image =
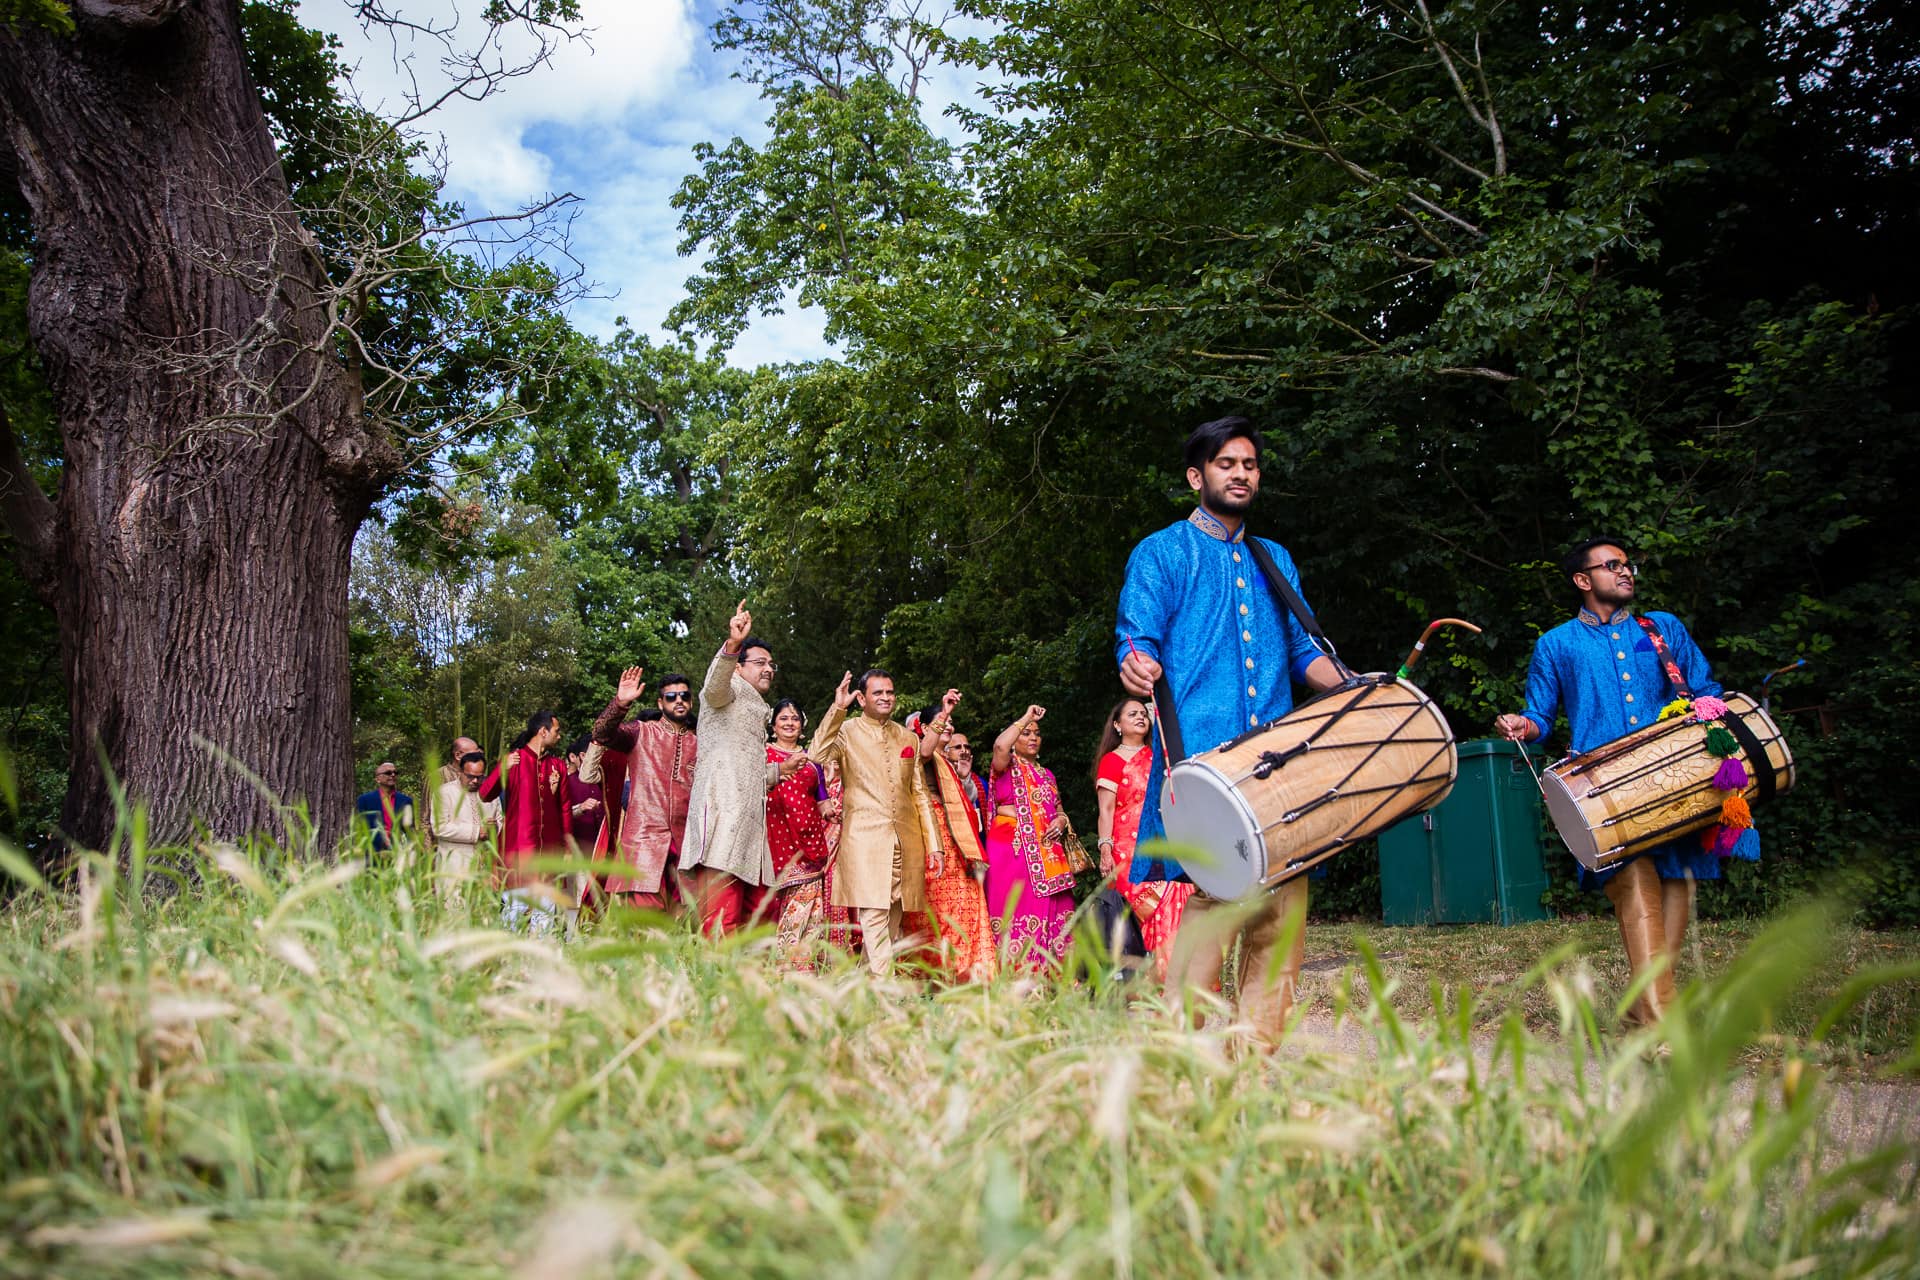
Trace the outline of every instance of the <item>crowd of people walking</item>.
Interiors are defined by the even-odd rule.
[[[1097,867],[1120,911],[1132,910],[1162,978],[1185,894],[1162,882],[1134,886],[1126,876],[1146,796],[1149,722],[1143,701],[1127,698],[1110,715],[1095,770],[1100,807],[1097,861],[1084,850],[1063,807],[1057,778],[1040,760],[1045,708],[1032,705],[994,738],[987,773],[975,774],[972,739],[956,726],[960,691],[900,720],[893,678],[878,667],[843,677],[820,724],[812,729],[797,701],[771,695],[779,668],[742,602],[698,689],[680,672],[661,677],[648,707],[641,668],[628,668],[587,733],[562,750],[563,727],[553,712],[535,712],[494,767],[472,739],[458,739],[431,790],[422,828],[447,892],[461,891],[481,874],[487,846],[505,923],[542,932],[619,908],[697,916],[703,932],[719,937],[756,924],[773,930],[780,964],[810,971],[832,951],[858,956],[876,976],[903,964],[959,982],[989,980],[1006,965],[1046,974],[1063,971],[1073,944],[1077,879]],[[397,789],[398,769],[383,761],[359,807],[378,852],[412,824],[413,799]],[[590,863],[591,871],[556,874],[549,864],[558,858]]]
[[[1065,972],[1081,916],[1075,888],[1097,871],[1096,938],[1136,933],[1171,995],[1224,987],[1231,952],[1239,1016],[1268,1047],[1278,1042],[1296,997],[1311,879],[1282,865],[1233,902],[1202,892],[1165,835],[1160,796],[1175,762],[1278,727],[1295,707],[1295,687],[1318,693],[1377,685],[1344,667],[1305,601],[1298,568],[1282,544],[1247,534],[1246,515],[1260,488],[1263,436],[1244,417],[1201,423],[1188,435],[1182,455],[1197,507],[1134,546],[1119,594],[1113,652],[1124,698],[1110,711],[1092,769],[1099,806],[1095,852],[1088,854],[1064,811],[1056,777],[1041,761],[1045,708],[1032,705],[994,737],[985,773],[976,772],[973,740],[958,729],[959,689],[901,721],[893,677],[879,668],[844,675],[812,736],[799,705],[772,697],[778,666],[742,600],[697,690],[688,675],[668,673],[647,709],[641,669],[627,669],[589,732],[561,755],[562,726],[551,712],[535,712],[492,770],[474,742],[460,740],[434,786],[426,830],[448,884],[465,882],[492,832],[494,880],[508,925],[546,931],[566,917],[624,907],[695,914],[711,936],[771,924],[782,964],[809,969],[834,949],[858,954],[877,976],[906,961],[964,983],[1010,968]],[[1570,548],[1561,568],[1579,611],[1539,639],[1530,660],[1524,709],[1497,717],[1494,731],[1517,742],[1544,741],[1565,711],[1576,753],[1623,740],[1674,715],[1728,720],[1722,689],[1680,618],[1665,612],[1635,613],[1638,568],[1619,539],[1591,537]],[[1639,1017],[1656,1020],[1668,1006],[1697,882],[1718,878],[1722,859],[1760,856],[1743,794],[1748,770],[1728,758],[1713,776],[1720,814],[1700,839],[1686,831],[1580,875],[1614,904],[1632,973],[1647,982]],[[359,807],[377,851],[399,840],[413,813],[392,763],[382,763]],[[590,872],[558,879],[542,859],[590,858]],[[1733,728],[1720,728],[1722,757],[1740,748]]]

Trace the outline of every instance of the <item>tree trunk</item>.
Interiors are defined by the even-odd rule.
[[[152,835],[167,840],[281,831],[273,800],[304,801],[328,842],[349,822],[352,796],[347,613],[349,551],[354,534],[398,456],[367,424],[355,377],[328,351],[328,280],[293,207],[243,54],[235,0],[85,0],[72,37],[0,27],[0,126],[36,235],[29,326],[48,371],[66,451],[59,499],[9,493],[8,524],[42,539],[16,538],[27,572],[57,612],[71,700],[73,754],[61,824],[71,843],[100,848],[113,829],[112,778],[149,809]]]

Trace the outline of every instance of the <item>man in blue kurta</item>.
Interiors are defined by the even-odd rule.
[[[1579,754],[1657,722],[1662,707],[1677,695],[1652,638],[1631,609],[1636,593],[1636,567],[1616,540],[1592,539],[1577,545],[1561,563],[1581,601],[1577,615],[1539,637],[1531,657],[1523,712],[1498,716],[1494,726],[1501,735],[1516,741],[1544,741],[1563,709],[1571,727],[1571,752]],[[1673,1000],[1673,967],[1677,963],[1691,913],[1695,881],[1720,877],[1719,859],[1690,835],[1662,845],[1599,873],[1580,869],[1582,887],[1602,889],[1614,906],[1634,978],[1664,958],[1665,964],[1647,990],[1638,1013],[1644,1021],[1660,1018]],[[1719,695],[1723,690],[1684,624],[1671,613],[1651,611],[1644,615],[1661,637],[1693,696]]]
[[[1122,685],[1135,697],[1149,697],[1163,673],[1186,752],[1198,755],[1291,711],[1295,680],[1319,691],[1336,687],[1341,678],[1333,662],[1316,650],[1301,624],[1269,591],[1246,544],[1245,516],[1259,490],[1261,435],[1246,418],[1232,417],[1200,425],[1186,440],[1187,483],[1200,495],[1200,505],[1187,519],[1144,538],[1130,556],[1116,621],[1116,652]],[[1278,1043],[1293,1001],[1304,950],[1307,880],[1298,876],[1262,899],[1244,926],[1239,1013],[1269,1049]],[[1170,998],[1217,986],[1230,940],[1206,917],[1221,904],[1197,892],[1185,908],[1169,971]],[[1188,879],[1179,863],[1156,855],[1146,842],[1164,834],[1159,812],[1165,757],[1156,725],[1153,763],[1131,875],[1135,881]],[[1280,571],[1298,592],[1300,577],[1288,552],[1276,542],[1261,540]],[[1292,921],[1292,943],[1284,957],[1273,954]]]

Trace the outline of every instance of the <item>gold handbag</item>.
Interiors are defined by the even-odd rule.
[[[1067,864],[1071,872],[1076,876],[1091,870],[1095,865],[1069,821],[1062,843]]]

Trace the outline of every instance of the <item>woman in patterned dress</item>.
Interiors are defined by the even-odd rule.
[[[981,881],[987,854],[979,833],[978,816],[953,763],[947,758],[946,746],[953,733],[952,712],[961,695],[951,689],[942,703],[931,705],[907,723],[917,734],[934,738],[935,751],[918,762],[926,773],[929,789],[920,816],[927,861],[925,879],[927,913],[907,921],[907,933],[924,935],[930,941],[923,951],[931,968],[960,982],[990,982],[997,969],[996,949]]]
[[[767,793],[767,824],[769,848],[776,874],[776,952],[782,965],[810,972],[828,925],[831,857],[829,822],[838,823],[838,799],[830,794],[822,768],[809,760],[784,778]],[[767,761],[777,764],[805,751],[800,742],[806,726],[804,715],[792,699],[781,699],[774,707],[768,723],[772,741],[767,748]]]
[[[994,813],[988,835],[987,907],[1007,962],[1042,971],[1058,971],[1072,942],[1069,923],[1074,911],[1073,876],[1061,839],[1068,827],[1053,773],[1037,763],[1042,740],[1039,725],[1046,709],[1031,705],[1025,714],[1001,733],[994,743],[989,794]]]

